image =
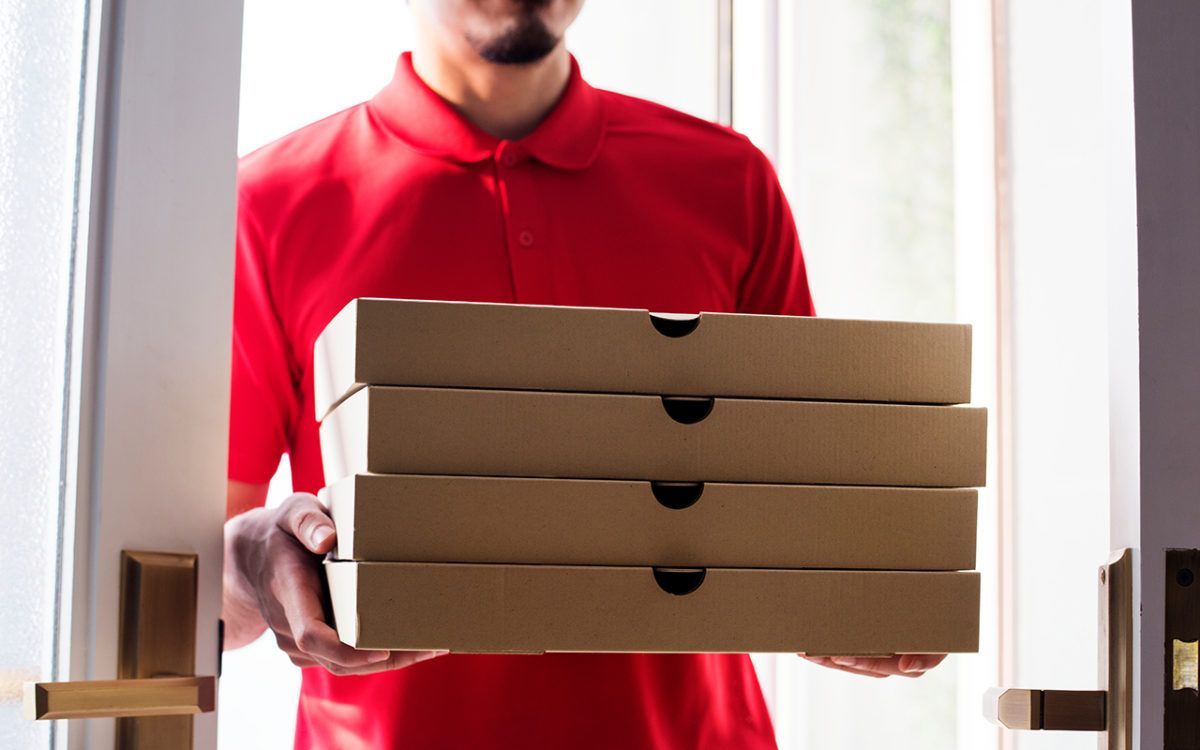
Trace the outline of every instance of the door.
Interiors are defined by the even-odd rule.
[[[1041,310],[1053,296],[1073,302],[1072,324],[1029,338],[1058,343],[1028,367],[1042,368],[1041,380],[1059,385],[1055,397],[1070,399],[1077,384],[1090,391],[1089,406],[1074,415],[1107,433],[1107,446],[1089,446],[1093,478],[1106,477],[1093,494],[1103,500],[1078,499],[1077,508],[1107,507],[1109,548],[1131,551],[1130,677],[1116,688],[1130,691],[1129,717],[1115,718],[1112,704],[1099,723],[1111,729],[1128,718],[1128,735],[1112,731],[1099,734],[1100,748],[1188,748],[1200,745],[1193,659],[1197,630],[1194,609],[1179,618],[1176,603],[1188,605],[1194,583],[1194,566],[1175,557],[1200,547],[1200,508],[1195,501],[1200,484],[1200,412],[1196,384],[1200,369],[1200,257],[1196,244],[1200,222],[1194,199],[1200,189],[1200,139],[1193,125],[1200,102],[1200,55],[1192,40],[1200,28],[1200,13],[1194,3],[1172,1],[1085,3],[1062,7],[1008,0],[1008,11],[1024,5],[1025,22],[1011,14],[1010,41],[1019,50],[1022,28],[1043,28],[1044,66],[1025,68],[1027,75],[1042,80],[1042,100],[1026,104],[1044,111],[1061,105],[1060,117],[1019,136],[1021,113],[1017,95],[1021,65],[1010,67],[1013,135],[1005,147],[1017,174],[1030,150],[1055,159],[1047,147],[1046,129],[1061,129],[1062,141],[1086,142],[1074,162],[1060,160],[1061,180],[1042,179],[1041,205],[1027,206],[1024,220],[1042,210],[1047,222],[1034,251],[1076,261],[1071,273],[1092,282],[1072,296],[1072,278],[1053,288],[1041,285]],[[1096,579],[1078,566],[1098,567],[1103,561],[1073,554],[1065,566],[1037,565],[1053,559],[1056,544],[1071,548],[1080,532],[1102,520],[1090,513],[1064,516],[1026,505],[1029,534],[1042,534],[1041,552],[1025,556],[1019,544],[1012,564],[1026,567],[1025,583],[1045,593],[1011,615],[1018,636],[1005,674],[1010,683],[1041,690],[1096,688],[1096,666],[1103,688],[1107,671],[1091,655],[1112,645],[1113,634],[1088,628]],[[1024,748],[1096,747],[1096,735],[1044,731],[1006,735],[1006,743]],[[1064,445],[1061,435],[1043,458],[1051,478],[1062,454],[1079,455],[1079,445]],[[1040,440],[1044,449],[1053,442],[1021,430],[1019,421],[1015,433],[1017,458]],[[1091,62],[1061,86],[1045,80],[1082,57]],[[1059,382],[1060,367],[1076,373],[1081,353],[1090,365],[1085,381]],[[1021,179],[1013,181],[1013,207],[1021,210]],[[1028,325],[1044,327],[1064,321],[1028,319]],[[1014,349],[1021,355],[1021,330],[1017,328]],[[1051,491],[1049,499],[1061,503],[1064,495]],[[1068,496],[1080,488],[1061,485]],[[1063,651],[1079,657],[1064,662]],[[1023,261],[1018,243],[1014,262]],[[1042,720],[1051,715],[1045,702]]]
[[[237,112],[241,1],[194,3],[177,0],[77,0],[63,3],[5,3],[0,12],[4,87],[4,261],[0,266],[4,296],[21,305],[2,314],[6,413],[3,462],[5,515],[25,526],[5,529],[2,636],[5,669],[0,742],[4,747],[113,747],[114,719],[27,722],[20,720],[20,680],[49,684],[32,693],[37,711],[58,716],[64,700],[90,715],[180,713],[204,708],[218,668],[232,286]],[[216,720],[212,712],[179,719],[121,721],[131,746],[183,746],[194,733],[196,748],[216,747]],[[94,681],[153,676],[167,681],[97,685]],[[182,613],[187,627],[164,626]]]
[[[1200,389],[1196,388],[1200,373],[1200,216],[1194,196],[1200,195],[1200,135],[1193,125],[1200,108],[1200,50],[1193,42],[1200,29],[1200,6],[1178,0],[1112,4],[1112,17],[1106,15],[1106,43],[1112,45],[1113,114],[1107,143],[1109,224],[1111,318],[1110,325],[1112,452],[1112,545],[1135,548],[1139,564],[1134,581],[1136,611],[1134,667],[1134,734],[1140,748],[1188,748],[1200,746],[1200,713],[1194,679],[1177,685],[1187,665],[1170,660],[1173,641],[1196,642],[1195,608],[1181,619],[1174,603],[1192,589],[1187,568],[1175,569],[1171,549],[1200,549]]]

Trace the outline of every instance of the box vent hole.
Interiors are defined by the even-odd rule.
[[[670,417],[675,421],[682,424],[693,424],[701,421],[708,417],[716,401],[712,398],[671,397],[663,396],[662,401],[664,408]]]
[[[695,569],[681,568],[661,568],[655,567],[653,572],[656,583],[664,592],[678,596],[688,595],[699,589],[705,578],[706,570],[702,568]]]
[[[688,315],[664,313],[651,313],[650,318],[654,327],[660,334],[672,338],[681,338],[693,332],[698,327],[700,320],[700,315]]]
[[[659,503],[667,508],[677,510],[689,508],[699,500],[704,490],[704,483],[664,482],[653,481],[651,485],[652,492]]]

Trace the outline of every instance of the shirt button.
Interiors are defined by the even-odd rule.
[[[534,236],[532,232],[528,230],[522,230],[518,236],[518,240],[521,245],[525,247],[529,247],[533,245],[534,241]]]
[[[504,166],[508,167],[512,167],[516,165],[518,161],[516,156],[510,152],[505,152],[501,158],[501,162]]]

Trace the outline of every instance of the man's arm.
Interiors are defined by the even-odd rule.
[[[225,543],[222,618],[224,625],[224,647],[230,649],[239,648],[252,642],[266,630],[266,624],[259,612],[257,603],[245,590],[237,569],[236,561],[232,559],[232,536],[230,526],[227,521],[224,532]],[[232,519],[246,512],[265,505],[269,484],[254,484],[230,480],[227,489],[227,519]]]
[[[267,498],[269,483],[257,484],[233,480],[229,480],[227,491],[227,507],[226,518],[230,519],[247,511],[264,506]]]

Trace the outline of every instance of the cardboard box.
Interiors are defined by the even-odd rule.
[[[822,655],[922,652],[970,652],[978,649],[979,578],[977,573],[935,572],[871,572],[726,569],[672,570],[643,567],[609,567],[329,562],[325,564],[339,638],[353,647],[375,649],[446,649],[459,652],[531,653],[559,651],[576,652],[803,652]]]
[[[484,388],[945,404],[970,401],[971,330],[969,326],[710,313],[689,316],[655,315],[642,310],[364,299],[353,301],[330,322],[314,348],[315,406],[318,420],[346,394],[365,384]]]
[[[984,481],[986,412],[978,408],[738,399],[680,399],[649,396],[367,386],[343,401],[322,423],[320,436],[326,484],[356,473],[433,474],[813,484],[943,487],[981,486]]]
[[[808,568],[908,570],[967,570],[975,567],[976,490],[780,485],[398,475],[354,475],[322,490],[321,499],[330,509],[338,531],[336,558],[375,561],[641,566]]]

